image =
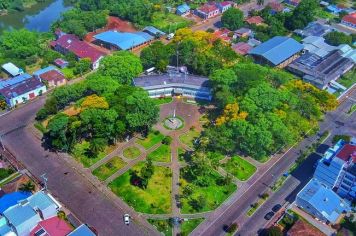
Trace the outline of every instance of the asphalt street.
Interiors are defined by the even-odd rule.
[[[25,125],[29,124],[34,118],[36,113],[43,105],[45,97],[41,98],[28,104],[1,117],[0,118],[0,131],[2,136],[2,140],[6,148],[15,155],[18,160],[23,163],[32,174],[39,179],[41,175],[45,173],[48,179],[48,187],[51,193],[58,199],[83,222],[92,226],[98,231],[99,235],[108,236],[114,236],[123,235],[127,236],[136,235],[158,235],[158,232],[147,226],[143,220],[138,215],[134,215],[134,219],[129,226],[124,225],[123,220],[123,214],[127,213],[128,206],[124,203],[120,206],[115,205],[112,201],[87,179],[81,175],[66,162],[55,153],[46,151],[41,145],[41,143]]]
[[[223,212],[218,216],[214,215],[215,219],[208,219],[206,224],[202,224],[195,230],[193,235],[215,236],[224,235],[223,225],[237,222],[240,226],[240,230],[237,234],[245,236],[256,235],[258,230],[259,229],[264,227],[266,223],[263,217],[266,211],[263,210],[256,212],[256,215],[246,222],[240,222],[237,220],[243,218],[252,203],[256,202],[259,194],[263,193],[293,164],[298,157],[300,151],[305,149],[317,136],[311,136],[313,137],[306,138],[293,148],[288,151],[277,163],[268,170],[236,201],[231,203],[231,205]],[[354,90],[347,99],[344,100],[335,111],[326,114],[324,120],[320,124],[320,133],[327,130],[334,134],[339,134],[346,133],[352,135],[356,135],[356,111],[350,116],[346,114],[356,99],[356,91]],[[281,200],[289,196],[290,200],[298,191],[297,186],[301,187],[303,186],[297,182],[286,184],[281,191],[285,191],[274,203],[272,198],[270,199],[271,203],[267,205],[268,209],[276,203],[284,202]],[[309,169],[309,174],[305,175],[303,182],[306,182],[312,175]],[[340,126],[340,122],[345,124]],[[295,185],[297,187],[291,187]]]

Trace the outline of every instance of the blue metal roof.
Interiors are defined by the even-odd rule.
[[[3,215],[8,219],[10,223],[16,227],[18,229],[22,229],[27,227],[27,225],[32,225],[36,226],[39,221],[41,220],[39,216],[36,212],[30,205],[27,204],[23,205],[19,204],[14,206],[13,206],[5,211],[4,211]],[[27,200],[22,200],[25,201]]]
[[[15,192],[7,194],[0,198],[0,212],[1,214],[6,210],[11,207],[17,204],[18,202],[23,200],[31,196],[31,193],[29,192],[19,191],[21,192]]]
[[[299,43],[295,40],[291,38],[282,36],[277,36],[259,45],[250,51],[249,54],[254,55],[258,55],[263,57],[269,61],[274,65],[277,65],[281,63],[302,50],[303,50],[303,45]]]
[[[84,224],[81,225],[69,234],[67,235],[70,236],[95,236],[95,234]]]
[[[55,202],[46,194],[41,191],[39,191],[27,199],[29,203],[29,205],[35,209],[37,208],[41,210],[44,210],[52,206],[56,207],[57,206]]]
[[[32,76],[26,73],[19,75],[13,78],[12,78],[5,80],[0,80],[0,89],[22,82],[31,78],[32,78]]]
[[[158,34],[161,35],[165,35],[165,33],[158,29],[152,26],[148,26],[146,27],[142,30],[154,36]]]
[[[191,9],[190,8],[186,3],[183,4],[178,6],[176,10],[177,13],[183,14]]]
[[[33,75],[37,76],[41,76],[40,75],[45,73],[49,71],[56,70],[58,70],[53,66],[50,66],[43,68],[34,72]]]
[[[329,188],[323,185],[316,179],[311,179],[308,183],[298,194],[298,196],[310,204],[321,214],[328,220],[333,223],[335,223],[344,210],[346,212],[350,210],[349,204],[342,199],[334,192]]]
[[[105,31],[107,32],[104,32],[94,36],[94,38],[102,41],[116,46],[123,50],[127,50],[131,48],[147,42],[153,39],[153,37],[147,33],[143,32],[135,32],[131,33],[125,32],[109,31]]]

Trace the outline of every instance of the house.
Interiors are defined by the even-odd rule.
[[[343,53],[342,55],[343,57],[351,59],[355,64],[356,62],[356,49],[354,49],[349,45],[345,44],[342,44],[337,47],[338,51],[339,50]]]
[[[347,143],[340,139],[335,145],[327,150],[322,159],[319,160],[317,167],[314,174],[314,177],[327,186],[335,191],[340,196],[347,199],[352,200],[356,199],[356,143]]]
[[[249,52],[253,47],[251,46],[247,43],[243,42],[239,42],[239,43],[232,45],[232,48],[237,54],[244,55],[248,54]]]
[[[346,8],[335,5],[328,5],[326,8],[326,10],[336,15],[337,15],[341,12],[345,10],[345,9]]]
[[[23,74],[24,72],[23,70],[19,68],[15,65],[13,63],[9,62],[10,63],[6,63],[2,65],[3,70],[7,73],[13,77]]]
[[[318,37],[322,37],[328,33],[333,31],[333,29],[331,26],[321,22],[317,21],[309,23],[303,30],[298,29],[293,32],[302,37],[314,36]]]
[[[21,82],[28,80],[32,78],[32,76],[26,73],[22,74],[12,78],[4,80],[0,80],[0,89],[1,89],[8,86],[14,85]]]
[[[301,1],[302,0],[288,0],[284,1],[285,3],[295,6],[295,7],[298,6]]]
[[[60,31],[56,31],[56,40],[51,42],[51,47],[55,50],[65,55],[71,52],[75,54],[78,60],[85,58],[89,58],[91,62],[91,65],[92,69],[96,69],[99,67],[100,61],[105,55],[105,54],[94,47],[83,41],[82,41],[76,36],[72,34],[67,34]]]
[[[17,105],[18,104],[23,103],[36,97],[41,95],[46,92],[46,86],[39,80],[35,78],[31,77],[30,79],[8,86],[4,87],[0,89],[0,94],[4,96],[7,104],[9,105],[7,106],[13,107]]]
[[[350,14],[349,14],[343,17],[341,23],[342,24],[346,26],[350,27],[356,30],[356,13],[352,13]]]
[[[6,194],[0,198],[0,214],[1,214],[6,210],[11,207],[17,204],[21,201],[31,196],[31,192],[19,191],[18,192],[14,192]]]
[[[48,87],[54,87],[58,86],[65,85],[67,81],[64,75],[58,70],[54,67],[53,66],[49,66],[45,68],[44,68],[33,73],[33,76],[38,79],[42,81],[41,82],[45,83]]]
[[[222,1],[224,2],[220,2],[216,3],[216,5],[218,8],[221,14],[222,13],[223,13],[234,5],[233,4],[231,1]]]
[[[149,34],[150,35],[156,38],[158,38],[165,35],[166,34],[162,31],[152,26],[148,26],[146,27],[145,27],[142,31]]]
[[[49,194],[43,191],[40,191],[27,198],[27,200],[28,204],[40,214],[41,218],[45,220],[55,216],[57,216],[58,211],[60,210],[62,206]]]
[[[287,69],[293,73],[301,77],[306,81],[321,89],[325,89],[332,88],[338,89],[335,83],[337,79],[347,72],[351,70],[354,66],[354,62],[350,59],[342,56],[342,52],[338,50],[335,50],[330,52],[326,55],[322,57],[310,52],[306,53],[302,55],[298,58],[288,65]],[[331,89],[330,92],[336,92]]]
[[[262,24],[264,23],[264,19],[262,17],[258,16],[251,16],[253,17],[249,17],[244,20],[249,24],[253,24],[257,25],[257,26]]]
[[[125,32],[111,31],[108,31],[101,33],[94,36],[95,40],[95,44],[102,46],[111,50],[131,50],[136,48],[142,46],[146,45],[151,42],[154,38],[153,36],[147,33],[143,32]]]
[[[235,35],[240,38],[242,38],[240,37],[244,38],[252,36],[252,32],[253,33],[251,29],[246,28],[242,27],[243,28],[238,29],[235,31]]]
[[[338,48],[333,46],[332,46],[326,43],[324,38],[323,37],[315,36],[308,36],[302,40],[302,42],[304,46],[304,50],[311,53],[315,54],[321,57],[323,57],[327,55],[330,52]]]
[[[251,47],[255,47],[261,44],[262,42],[256,39],[252,38],[250,38],[247,42]]]
[[[176,9],[176,14],[182,16],[184,16],[190,13],[190,7],[185,3],[181,5],[179,5]]]
[[[65,220],[63,220],[56,216],[40,222],[39,222],[35,228],[31,230],[30,235],[31,236],[37,236],[41,235],[46,236],[65,236],[69,234],[72,230]]]
[[[267,6],[271,8],[270,10],[270,14],[272,14],[273,15],[283,11],[285,9],[283,5],[281,3],[277,2],[269,2]]]
[[[186,73],[173,73],[171,74],[153,75],[149,75],[136,78],[133,81],[134,86],[143,88],[144,90],[148,91],[150,97],[154,98],[176,96],[182,96],[191,98],[195,98],[207,100],[211,100],[212,98],[211,84],[208,78],[199,76],[189,75]]]
[[[219,29],[214,32],[214,35],[218,38],[219,38],[224,41],[229,42],[230,42],[232,37],[231,38],[230,34],[233,34],[232,31],[229,30],[225,28],[221,28],[223,29]]]
[[[276,36],[252,49],[249,53],[255,60],[255,62],[262,64],[267,64],[274,67],[283,68],[285,67],[297,58],[298,58],[303,49],[303,45],[299,43],[295,40],[291,38],[282,36]]]
[[[207,3],[205,4],[199,8],[197,8],[194,12],[194,14],[203,19],[207,19],[212,18],[220,14],[220,10],[219,9],[215,4],[211,3]]]
[[[340,220],[342,215],[352,210],[351,208],[348,202],[347,202],[341,198],[334,192],[329,188],[318,180],[313,177],[306,185],[296,196],[295,204],[301,209],[323,222],[335,224]]]
[[[293,225],[288,231],[286,235],[289,236],[298,236],[302,235],[307,236],[326,236],[322,232],[318,230],[318,229],[307,222],[303,220],[297,220]]]
[[[55,59],[54,62],[55,65],[62,69],[68,66],[69,62],[66,61],[66,60],[59,58],[57,59]]]
[[[81,225],[77,228],[67,235],[68,236],[95,236],[97,235],[93,232],[94,231],[87,226],[88,225],[83,224]]]

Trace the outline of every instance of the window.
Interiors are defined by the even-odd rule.
[[[35,232],[34,236],[41,236],[46,234],[46,232],[42,227],[41,229],[36,232]]]

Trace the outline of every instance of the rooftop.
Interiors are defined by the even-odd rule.
[[[352,13],[347,15],[342,18],[342,20],[350,23],[354,25],[356,25],[356,12],[354,13]]]
[[[350,206],[334,192],[321,183],[316,179],[311,179],[305,187],[298,193],[298,197],[302,199],[310,204],[331,223],[335,223],[343,212],[346,212],[350,210]]]
[[[177,11],[182,12],[180,13],[184,13],[190,10],[190,7],[185,3],[183,4],[182,4],[177,7]]]
[[[66,236],[96,236],[90,229],[87,225],[83,224],[81,225],[72,232]]]
[[[30,206],[35,209],[45,210],[46,209],[53,206],[57,207],[57,204],[52,200],[50,196],[42,191],[38,191],[40,192],[37,192],[31,196],[27,198],[28,201]]]
[[[356,145],[349,144],[345,144],[336,155],[339,159],[341,159],[346,162],[350,160],[351,159],[355,164],[356,162]]]
[[[154,37],[147,33],[143,32],[131,32],[133,33],[125,32],[111,31],[108,31],[101,33],[94,36],[95,39],[114,45],[123,50],[127,50],[145,43],[153,39],[153,38]]]
[[[274,65],[278,65],[289,58],[297,53],[298,53],[303,50],[303,45],[299,43],[295,40],[291,38],[287,37],[279,36],[277,36],[259,45],[253,49],[251,50],[249,54],[262,56],[263,57],[269,61]]]
[[[256,24],[256,25],[260,24],[264,22],[264,19],[262,17],[258,16],[251,16],[253,17],[246,18],[246,19],[245,21],[249,24]]]
[[[41,232],[44,231],[48,234],[43,235],[46,236],[61,236],[68,235],[72,230],[67,223],[63,220],[55,216],[46,220],[42,221],[31,231],[30,236],[38,236],[37,232]]]
[[[18,191],[20,192],[15,192],[6,194],[0,198],[0,214],[1,214],[6,210],[11,207],[15,205],[20,201],[25,199],[30,196],[31,196],[31,194],[30,192]]]
[[[4,80],[0,80],[0,89],[17,84],[18,83],[28,80],[32,78],[32,76],[26,73],[22,74],[12,78]]]
[[[149,34],[153,36],[159,35],[160,36],[164,35],[166,34],[162,31],[152,26],[148,26],[144,28],[143,31],[148,33]]]
[[[52,70],[47,72],[46,72],[40,75],[40,78],[43,80],[49,81],[60,82],[66,79],[64,75],[60,72],[57,70]]]
[[[284,8],[282,4],[278,2],[272,2],[268,3],[268,6],[272,8],[270,9],[272,9],[277,12],[279,12],[283,11]]]
[[[34,72],[33,75],[37,76],[41,76],[40,75],[45,73],[49,71],[56,70],[58,70],[53,66],[50,66],[43,68]]]
[[[288,231],[288,236],[298,236],[302,235],[307,236],[324,236],[324,234],[316,228],[305,221],[303,220],[298,220]]]
[[[308,36],[302,40],[304,47],[304,49],[310,52],[322,57],[326,55],[331,51],[335,50],[337,48],[335,47],[330,45],[326,43],[325,44],[325,40],[323,37],[313,36]]]
[[[239,43],[232,45],[232,49],[237,53],[241,55],[245,55],[252,49],[252,45],[251,47],[248,43],[243,42],[239,42]]]
[[[12,76],[16,76],[23,73],[23,70],[19,68],[15,65],[13,63],[9,62],[10,63],[6,63],[2,65],[2,68]]]
[[[197,9],[200,11],[206,13],[204,14],[209,14],[211,12],[218,10],[218,9],[215,4],[211,4],[207,3],[205,4],[199,8]]]
[[[32,78],[10,86],[5,87],[1,89],[0,90],[0,94],[9,99],[17,97],[28,92],[32,91],[36,89],[45,86],[37,79],[32,77]]]
[[[21,225],[28,224],[29,222],[35,226],[41,220],[39,216],[33,208],[28,204],[17,204],[4,211],[3,214],[9,221],[10,223],[16,227],[20,227],[21,229]],[[27,200],[22,200],[25,201]]]

